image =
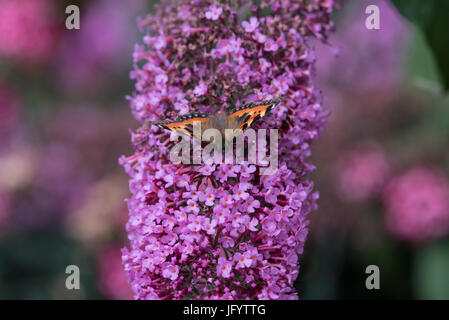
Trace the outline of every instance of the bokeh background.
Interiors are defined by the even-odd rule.
[[[135,18],[147,14],[155,1],[141,0],[122,1],[118,0],[67,1],[53,0],[0,0],[0,299],[131,299],[132,295],[121,264],[120,250],[126,242],[125,228],[127,209],[124,200],[128,195],[127,177],[117,160],[122,154],[131,155],[130,131],[139,125],[132,118],[126,97],[134,88],[128,75],[131,68],[133,45],[141,39]],[[327,45],[316,43],[317,81],[326,97],[325,104],[330,111],[328,127],[314,148],[313,161],[318,168],[312,176],[320,193],[319,210],[310,215],[310,229],[296,286],[302,299],[449,299],[449,103],[438,58],[428,41],[428,32],[406,20],[389,1],[350,0],[335,14],[336,32]],[[65,6],[76,3],[81,9],[81,29],[73,32],[65,29]],[[65,289],[65,267],[73,264],[79,266],[81,273],[81,290]],[[381,30],[365,29],[365,7],[373,2],[379,6]],[[377,265],[380,269],[380,290],[367,290],[365,285],[367,265]]]

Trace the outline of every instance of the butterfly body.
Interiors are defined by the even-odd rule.
[[[188,136],[199,138],[201,141],[202,134],[208,129],[212,128],[218,130],[224,138],[226,129],[230,129],[240,133],[252,125],[256,121],[263,117],[268,113],[276,106],[280,103],[280,99],[275,99],[273,100],[268,100],[257,103],[253,103],[245,104],[234,109],[228,113],[222,112],[215,114],[207,114],[193,113],[179,116],[174,120],[168,120],[150,123],[153,124],[164,129],[172,131],[177,131]],[[200,130],[195,128],[200,126]],[[201,132],[200,136],[197,135]]]
[[[204,133],[204,131],[208,129],[213,128],[217,130],[224,136],[225,132],[226,129],[231,128],[230,124],[229,123],[229,119],[228,115],[224,112],[221,112],[210,116],[210,121],[204,125],[201,129],[202,133]]]

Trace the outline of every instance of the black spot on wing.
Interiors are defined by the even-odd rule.
[[[255,122],[259,120],[261,118],[260,115],[259,115],[255,116],[255,118],[253,120],[253,122]]]
[[[248,121],[250,119],[251,115],[247,113],[244,113],[243,115],[239,117],[239,121],[240,123],[244,123]]]
[[[186,124],[185,126],[185,130],[191,134],[193,133],[193,125],[191,124]]]

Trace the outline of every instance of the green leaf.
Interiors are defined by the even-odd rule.
[[[415,0],[392,0],[393,3],[397,8],[401,14],[421,29],[426,38],[428,44],[431,49],[436,60],[445,89],[449,90],[449,20],[446,15],[449,11],[449,1],[445,0],[433,0],[429,1]]]
[[[449,244],[446,240],[446,243],[437,243],[422,249],[417,253],[414,266],[414,278],[413,276],[416,299],[449,299],[449,279],[448,275],[449,269]]]

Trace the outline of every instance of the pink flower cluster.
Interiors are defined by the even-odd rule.
[[[133,115],[145,124],[132,135],[135,154],[119,159],[130,176],[129,220],[127,224],[129,247],[123,250],[123,262],[136,299],[297,299],[293,284],[298,274],[298,255],[302,253],[308,230],[307,214],[315,208],[318,195],[305,175],[315,168],[307,160],[311,153],[310,145],[324,127],[327,113],[322,107],[319,92],[312,81],[314,53],[308,41],[312,38],[325,39],[332,28],[330,15],[335,6],[332,0],[292,1],[261,1],[259,6],[252,6],[250,2],[236,8],[231,1],[182,0],[157,6],[155,13],[141,20],[140,25],[145,34],[142,45],[136,45],[134,55],[135,67],[130,76],[136,80],[136,91],[130,98]],[[174,118],[177,114],[192,111],[211,113],[248,102],[283,96],[283,100],[271,114],[255,125],[256,128],[279,128],[279,168],[273,175],[260,175],[259,166],[246,163],[190,166],[173,164],[169,158],[169,134],[147,124],[148,121]]]
[[[421,242],[439,237],[449,233],[449,183],[439,171],[419,166],[411,169],[393,180],[386,189],[384,200],[387,211],[386,218],[387,226],[393,235],[408,241],[415,243]]]
[[[338,172],[338,188],[345,199],[352,201],[364,200],[377,195],[381,190],[388,176],[389,170],[389,165],[387,157],[379,145],[370,143],[362,146],[344,155],[340,161]]]
[[[31,63],[37,63],[45,61],[49,58],[52,51],[55,45],[56,35],[56,29],[53,23],[56,20],[54,2],[47,0],[0,0],[0,55],[22,62]]]
[[[336,33],[331,42],[334,49],[333,55],[328,48],[321,46],[317,51],[317,59],[318,81],[325,80],[344,91],[349,89],[352,93],[355,88],[359,91],[364,92],[372,90],[392,90],[398,83],[401,77],[402,63],[405,59],[406,50],[409,38],[407,31],[407,23],[390,1],[379,0],[375,3],[379,7],[381,18],[381,30],[368,29],[364,26],[367,15],[363,13],[367,7],[374,3],[369,0],[359,0],[348,3],[348,7]]]
[[[56,60],[61,84],[71,89],[76,88],[90,88],[96,90],[105,86],[106,80],[118,72],[128,68],[129,63],[124,63],[123,54],[132,51],[133,45],[138,33],[135,24],[135,15],[145,7],[145,0],[131,0],[125,1],[113,0],[90,1],[82,11],[82,25],[80,30],[66,32],[61,42]]]
[[[119,247],[111,246],[113,247],[108,247],[102,250],[98,256],[98,262],[99,288],[104,295],[113,299],[122,300],[127,300],[132,298],[132,292],[127,283],[127,278],[123,269],[121,261],[121,253]]]

